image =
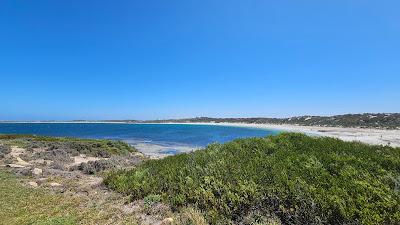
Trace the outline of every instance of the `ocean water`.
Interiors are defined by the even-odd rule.
[[[217,142],[222,143],[239,138],[252,137],[262,137],[279,133],[277,130],[273,130],[250,128],[227,126],[180,124],[122,124],[100,123],[0,123],[0,134],[31,134],[51,136],[87,138],[123,140],[137,148],[140,151],[148,155],[157,157],[191,151],[204,147],[211,143]]]

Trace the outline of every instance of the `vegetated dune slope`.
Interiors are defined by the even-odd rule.
[[[284,133],[273,137],[240,139],[224,144],[213,144],[204,149],[192,153],[173,156],[158,160],[149,160],[133,170],[124,170],[110,174],[105,181],[108,186],[123,193],[130,195],[135,199],[158,196],[176,209],[189,206],[194,207],[203,212],[209,223],[216,224],[230,223],[249,224],[253,222],[285,224],[400,224],[400,196],[399,192],[400,162],[400,149],[384,146],[368,145],[356,142],[345,142],[337,139],[325,137],[310,137],[302,134]]]

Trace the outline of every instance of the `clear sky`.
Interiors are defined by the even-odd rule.
[[[338,0],[332,1],[310,0],[303,1],[271,0],[203,0],[127,1],[75,0],[61,1],[47,0],[27,1],[1,0],[0,8],[0,120],[79,119],[149,119],[203,116],[230,117],[272,116],[279,117],[308,114],[321,115],[367,112],[400,112],[400,0]]]

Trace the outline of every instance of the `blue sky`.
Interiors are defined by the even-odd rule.
[[[333,1],[310,0],[304,1],[203,0],[199,1],[182,0],[170,1],[83,1],[79,0],[59,1],[6,1],[0,1],[0,120],[79,119],[147,119],[205,116],[226,117],[249,117],[254,116],[281,117],[306,114],[321,115],[367,112],[400,112],[400,1],[337,0]]]

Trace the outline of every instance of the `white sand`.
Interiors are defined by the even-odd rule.
[[[257,124],[235,123],[190,123],[188,124],[207,125],[234,126],[239,127],[243,127],[263,129],[272,129],[284,131],[297,132],[304,133],[312,135],[325,136],[331,137],[338,138],[345,141],[358,141],[369,144],[385,145],[389,145],[395,147],[400,147],[400,130],[371,129],[361,128],[352,128],[330,127],[305,126],[289,125],[265,124]]]

